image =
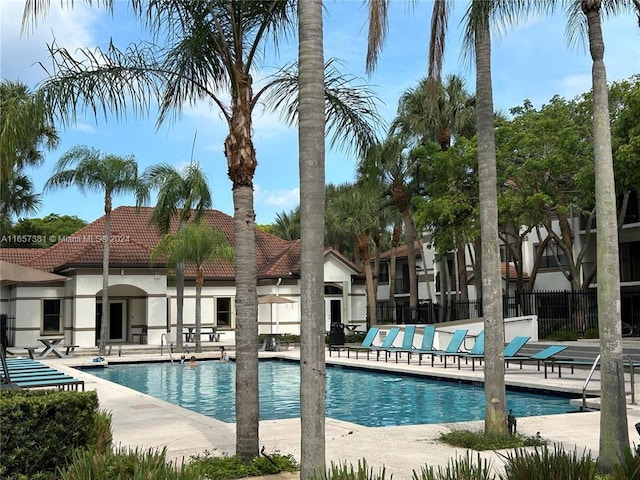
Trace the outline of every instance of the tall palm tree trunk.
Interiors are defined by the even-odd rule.
[[[365,286],[367,301],[367,309],[369,326],[377,325],[376,298],[374,288],[373,274],[370,261],[369,242],[369,237],[366,235],[358,235],[357,239],[357,243],[365,273]]]
[[[602,393],[600,413],[599,467],[606,472],[610,472],[629,446],[624,377],[620,307],[620,286],[617,218],[608,101],[608,94],[604,58],[604,42],[602,34],[600,13],[601,1],[583,0],[582,9],[587,18],[590,51],[592,58],[593,117],[596,202],[598,220],[597,237],[598,292],[598,315],[600,338],[601,368],[601,385]]]
[[[253,178],[257,164],[255,151],[251,137],[251,123],[250,105],[252,96],[251,89],[251,76],[243,74],[241,66],[237,66],[237,95],[234,102],[229,134],[225,140],[225,151],[229,169],[228,174],[233,184],[236,275],[236,454],[248,460],[259,455],[259,395],[258,372],[258,307],[256,279],[257,275],[255,233],[255,217],[253,193]]]
[[[110,237],[112,202],[110,192],[105,192],[105,222],[103,244],[103,276],[102,299],[102,312],[99,347],[99,355],[106,355],[107,326],[110,319],[109,296],[108,292],[109,286],[109,252],[110,242],[108,241]]]
[[[299,40],[299,157],[301,199],[301,344],[301,378],[300,391],[301,413],[301,479],[324,475],[326,466],[325,437],[325,378],[324,307],[324,252],[325,154],[324,148],[325,134],[324,75],[322,0],[307,0],[298,2]]]
[[[195,307],[195,350],[198,354],[202,351],[201,336],[201,300],[203,280],[203,274],[200,267],[198,267],[197,280],[196,278]]]
[[[497,181],[491,70],[491,47],[488,5],[483,5],[484,0],[474,0],[472,8],[481,10],[480,17],[474,36],[475,46],[478,138],[479,193],[482,248],[482,272],[485,342],[485,433],[506,434],[506,426],[504,368],[504,339],[499,247],[498,242]]]

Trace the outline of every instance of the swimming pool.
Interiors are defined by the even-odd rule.
[[[326,416],[371,427],[383,426],[446,423],[460,421],[479,420],[484,418],[484,388],[470,384],[436,380],[414,376],[327,366],[326,385]],[[193,367],[176,363],[154,363],[117,365],[87,370],[97,376],[163,400],[226,422],[235,422],[235,363],[204,361]],[[259,371],[260,397],[260,420],[295,418],[300,416],[299,395],[300,376],[298,363],[274,360],[260,362]],[[518,391],[507,391],[507,409],[512,409],[516,417],[556,414],[574,410],[567,397]]]

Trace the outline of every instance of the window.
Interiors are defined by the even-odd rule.
[[[231,297],[220,297],[216,299],[216,325],[219,327],[231,327]]]
[[[620,271],[621,281],[625,282],[640,281],[640,241],[635,242],[621,243],[619,245]]]
[[[388,284],[389,282],[389,264],[386,262],[381,262],[379,268],[380,266],[380,270],[378,276],[378,282],[382,284]]]
[[[568,266],[569,262],[567,256],[562,249],[559,248],[556,243],[552,241],[546,246],[542,256],[540,262],[539,268],[552,268],[556,269]],[[537,245],[535,247],[536,253],[541,246]]]
[[[61,299],[43,299],[43,316],[42,327],[43,333],[61,333]]]

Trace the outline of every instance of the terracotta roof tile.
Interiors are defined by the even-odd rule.
[[[50,248],[30,255],[21,251],[30,249],[0,249],[2,259],[46,271],[56,271],[66,266],[71,267],[101,265],[103,248],[104,220],[103,216]],[[113,209],[111,216],[110,264],[120,267],[129,265],[133,266],[152,265],[151,253],[162,237],[154,226],[148,223],[154,208],[148,207],[139,208],[126,206]],[[286,241],[257,229],[256,234],[256,255],[258,276],[283,276],[292,271],[292,266],[300,263],[300,253],[299,242]],[[235,241],[233,217],[216,210],[207,210],[202,220],[209,225],[218,227],[227,237],[232,245]],[[213,261],[204,265],[205,278],[233,278],[235,274],[235,267],[227,262]],[[186,270],[186,278],[195,278],[195,268],[188,266]],[[176,233],[178,225],[178,219],[172,222],[170,233]]]
[[[35,248],[0,248],[0,260],[3,260],[12,263],[23,265],[35,257],[43,253],[44,251],[43,249]]]
[[[517,271],[514,265],[510,264],[509,265],[509,276],[510,280],[513,280],[517,279]],[[507,266],[506,262],[502,262],[501,265],[501,274],[503,278],[506,278],[507,274]],[[523,279],[528,279],[529,277],[528,275],[525,271],[523,274]]]

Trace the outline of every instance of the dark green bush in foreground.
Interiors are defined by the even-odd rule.
[[[98,412],[98,400],[95,392],[16,390],[3,392],[0,396],[0,446],[0,478],[10,479],[15,478],[51,478],[57,467],[66,465],[76,450],[95,444],[95,429]]]
[[[294,458],[290,455],[281,455],[278,453],[269,454],[268,458],[263,456],[254,458],[250,463],[245,463],[240,456],[221,456],[223,457],[212,456],[208,451],[203,454],[191,457],[189,465],[192,472],[197,472],[200,476],[199,478],[206,478],[212,480],[228,480],[254,476],[270,475],[285,471],[292,472],[298,471],[299,467]]]
[[[439,440],[448,444],[454,446],[476,450],[498,450],[508,448],[514,448],[530,446],[541,446],[546,444],[545,440],[535,437],[525,437],[519,434],[511,435],[494,435],[486,434],[482,431],[460,430],[453,430],[449,432],[441,434]]]

